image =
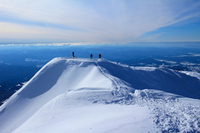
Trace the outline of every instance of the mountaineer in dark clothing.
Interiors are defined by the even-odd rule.
[[[99,54],[99,58],[101,58],[101,54]]]
[[[90,56],[90,59],[94,58],[93,57],[92,53]]]

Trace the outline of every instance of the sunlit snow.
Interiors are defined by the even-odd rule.
[[[160,132],[164,131],[171,132],[191,132],[200,131],[200,82],[199,77],[188,72],[178,72],[167,68],[161,67],[157,68],[153,67],[133,67],[108,61],[104,59],[96,59],[66,58],[55,58],[48,63],[28,82],[18,91],[3,104],[0,108],[0,132],[5,133],[33,133],[40,132],[61,133],[72,132],[76,133],[81,132],[91,133],[106,132],[124,132],[128,133],[137,132]]]

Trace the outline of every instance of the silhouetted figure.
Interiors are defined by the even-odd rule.
[[[74,52],[72,52],[72,56],[75,57]]]
[[[99,54],[99,58],[101,58],[101,54]]]
[[[92,53],[90,56],[90,59],[94,58],[93,57]]]

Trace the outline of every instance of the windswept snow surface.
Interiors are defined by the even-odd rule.
[[[200,80],[193,75],[191,76],[186,72],[182,73],[167,68],[143,67],[132,67],[108,61],[104,59],[96,59],[92,60],[88,59],[70,58],[55,58],[44,66],[38,73],[18,91],[3,104],[0,108],[0,133],[25,133],[46,132],[57,133],[76,132],[74,133],[83,132],[91,133],[96,132],[124,132],[128,133],[137,132],[193,132],[200,131]]]

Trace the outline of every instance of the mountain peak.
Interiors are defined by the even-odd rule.
[[[109,119],[113,121],[115,119],[120,120],[123,115],[128,111],[128,115],[124,117],[127,119],[136,115],[143,115],[137,112],[133,114],[127,110],[133,111],[136,108],[142,112],[150,115],[147,108],[139,107],[134,107],[133,108],[117,106],[123,104],[132,104],[136,103],[137,99],[144,98],[159,99],[160,97],[176,99],[177,98],[184,97],[200,99],[200,80],[182,73],[166,68],[144,67],[134,67],[121,64],[102,59],[65,58],[58,57],[60,58],[55,58],[49,62],[35,74],[36,75],[0,107],[0,120],[4,122],[0,124],[0,132],[44,132],[51,131],[52,128],[47,126],[55,121],[63,123],[61,125],[55,124],[56,129],[60,128],[62,130],[57,132],[73,132],[80,131],[91,132],[101,130],[95,126],[99,125],[104,128],[106,125],[100,122],[104,122],[110,125],[110,121],[106,121]],[[80,128],[66,127],[64,123],[68,123],[70,126],[70,120],[74,125],[76,122],[70,115],[77,119],[81,124]],[[105,131],[109,131],[114,128],[123,125],[131,120],[114,123],[114,127],[107,127]],[[94,119],[90,118],[88,121],[83,115],[80,115],[81,112],[87,116],[92,116],[98,119]],[[137,118],[138,121],[148,118],[141,116],[141,118]],[[101,114],[105,113],[107,114],[101,118],[97,116]],[[124,128],[133,129],[126,126],[119,129],[121,132]],[[45,128],[40,129],[40,121]],[[149,130],[153,131],[158,130],[148,127]],[[90,126],[97,129],[90,131]],[[66,118],[66,120],[62,120],[62,116]],[[149,121],[146,121],[151,123],[151,126],[155,124]],[[113,111],[113,114],[110,114],[109,111]],[[145,122],[142,123],[147,125]],[[53,120],[56,116],[57,118]]]

